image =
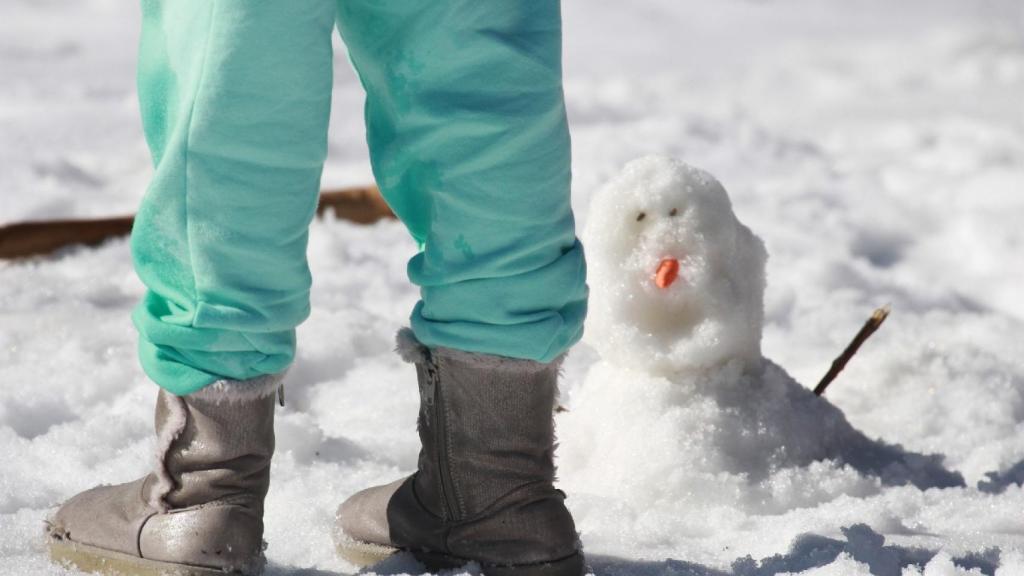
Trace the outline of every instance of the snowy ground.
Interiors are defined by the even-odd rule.
[[[891,302],[894,315],[828,393],[856,428],[912,451],[943,454],[946,466],[962,474],[966,487],[920,491],[821,463],[792,473],[775,470],[760,487],[779,498],[776,503],[724,496],[713,483],[696,495],[668,482],[632,486],[633,494],[658,494],[615,508],[602,493],[573,492],[569,500],[597,575],[954,574],[1024,575],[1024,365],[1024,105],[1024,12],[1018,0],[774,0],[565,0],[567,90],[574,140],[574,202],[583,225],[592,193],[633,157],[655,152],[677,156],[717,174],[729,190],[739,217],[766,241],[769,254],[764,353],[810,387],[874,307]],[[45,561],[41,519],[63,498],[97,483],[132,480],[149,466],[153,389],[137,368],[129,311],[141,293],[123,240],[92,250],[75,249],[57,258],[0,267],[0,575],[66,574]],[[397,222],[365,227],[321,221],[313,227],[310,250],[314,273],[313,316],[300,330],[301,351],[289,383],[289,405],[278,414],[279,449],[267,514],[271,575],[324,575],[351,570],[334,556],[329,533],[335,505],[358,488],[408,472],[414,463],[416,394],[408,369],[391,354],[392,338],[416,299],[403,274],[414,247]],[[132,90],[137,7],[119,0],[0,0],[0,221],[132,212],[149,174]],[[343,57],[338,59],[327,185],[362,184],[370,178],[362,137],[360,91]],[[569,358],[563,397],[569,408],[598,355],[583,344]],[[654,503],[706,499],[728,504],[667,517]],[[378,572],[416,571],[401,557]],[[572,444],[562,444],[563,461],[579,461]],[[562,477],[572,486],[576,469],[566,465]]]

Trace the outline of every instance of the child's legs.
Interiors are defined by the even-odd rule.
[[[374,172],[384,196],[424,249],[408,263],[409,279],[421,287],[422,299],[412,313],[412,328],[424,344],[544,361],[551,360],[579,339],[586,310],[585,264],[582,249],[576,239],[570,201],[570,146],[562,95],[560,12],[559,0],[440,0],[429,2],[402,0],[339,0],[338,25],[367,94],[366,119]]]
[[[309,271],[306,262],[307,229],[317,203],[321,170],[325,155],[331,84],[331,42],[336,6],[333,0],[143,0],[143,27],[139,63],[139,93],[145,133],[154,158],[155,174],[134,223],[132,249],[136,271],[149,290],[132,317],[140,332],[140,358],[145,371],[159,385],[176,394],[186,394],[219,379],[247,379],[283,371],[294,357],[295,328],[308,314]]]

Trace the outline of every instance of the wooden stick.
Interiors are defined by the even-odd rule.
[[[61,248],[77,244],[96,245],[109,238],[126,235],[130,232],[132,224],[132,216],[86,220],[57,220],[41,222],[32,222],[16,223],[0,228],[0,259],[12,259],[49,254]]]
[[[833,362],[829,370],[819,383],[814,390],[814,394],[818,396],[823,395],[826,389],[845,367],[848,362],[857,352],[860,347],[882,324],[888,316],[892,309],[887,305],[876,310],[862,327],[844,351]]]
[[[74,245],[95,246],[109,239],[130,234],[134,216],[128,216],[94,219],[67,219],[17,223],[0,227],[0,259],[13,259],[50,254],[62,248]],[[374,185],[321,192],[317,214],[323,216],[329,209],[338,218],[362,224],[367,224],[382,219],[395,217]]]
[[[376,186],[371,185],[321,192],[317,213],[321,217],[329,210],[334,212],[335,217],[361,224],[370,224],[382,219],[395,219],[395,215],[385,201]]]

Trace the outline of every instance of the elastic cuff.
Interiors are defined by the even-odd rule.
[[[396,335],[396,351],[405,362],[412,363],[421,363],[432,357],[441,357],[463,363],[472,365],[477,368],[498,370],[498,369],[526,371],[530,372],[559,367],[569,352],[564,352],[548,363],[545,363],[530,359],[517,358],[476,352],[472,352],[446,347],[438,347],[428,348],[419,341],[411,328],[403,327]]]
[[[232,380],[226,379],[218,380],[186,396],[187,397],[207,402],[217,403],[228,402],[236,403],[249,402],[265,398],[276,393],[281,386],[288,369],[278,373],[265,375],[245,380]]]

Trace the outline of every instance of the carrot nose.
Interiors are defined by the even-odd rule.
[[[678,278],[679,268],[679,261],[675,258],[663,258],[660,262],[655,275],[654,281],[657,287],[664,289],[669,287]]]

